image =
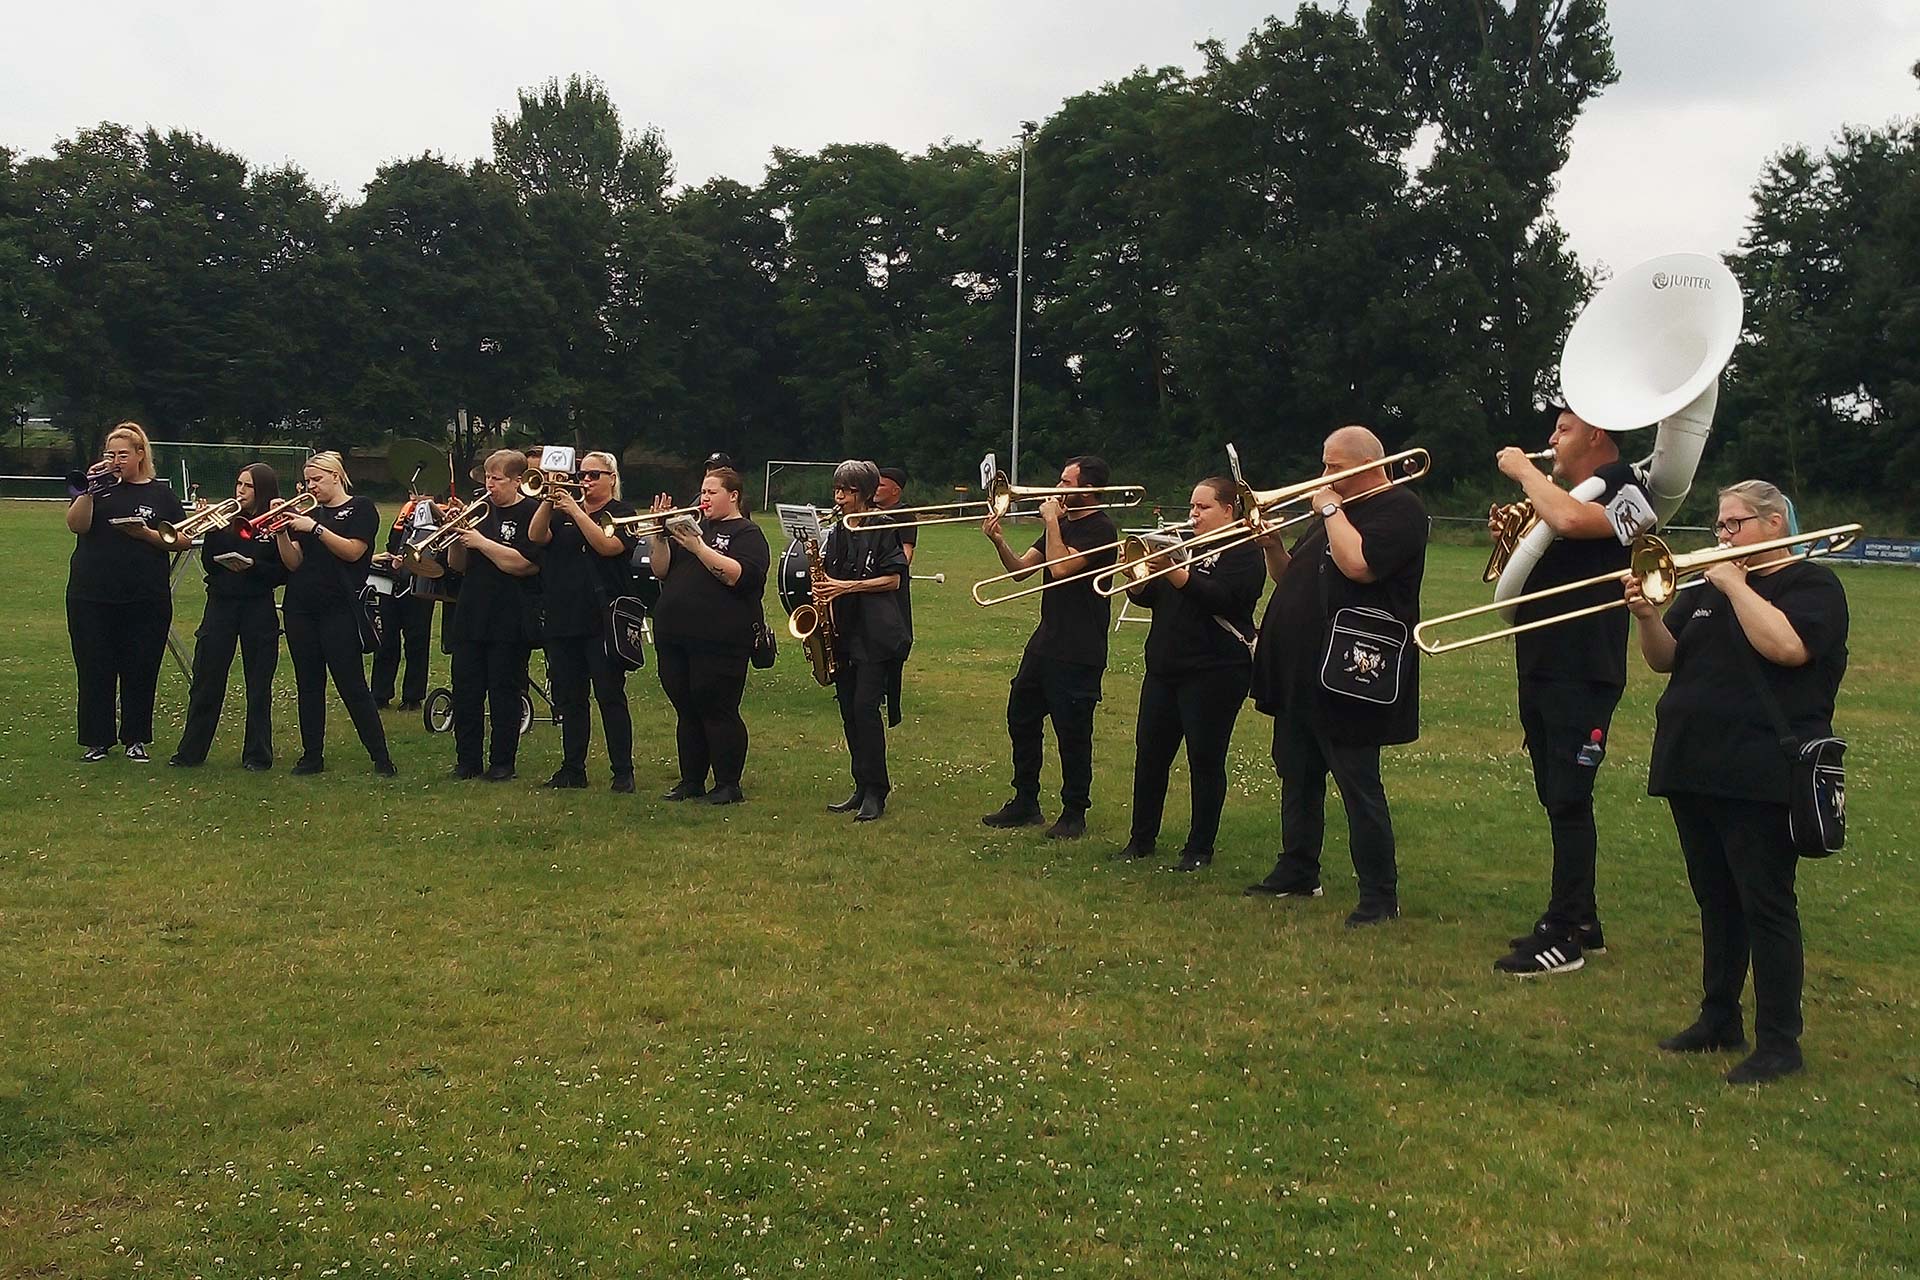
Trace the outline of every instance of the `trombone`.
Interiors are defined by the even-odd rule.
[[[1161,542],[1159,550],[1164,551],[1169,541],[1176,545],[1192,531],[1190,520],[1160,526],[1143,534],[1131,534],[1109,543],[1085,549],[1071,550],[1067,555],[1042,561],[1032,566],[1001,573],[975,583],[971,593],[976,604],[989,607],[1043,592],[1055,587],[1095,577],[1110,572],[1113,567],[1112,563],[1101,563],[1069,575],[1048,579],[1046,572],[1069,561],[1101,557],[1112,551],[1123,559],[1135,544],[1145,546],[1151,539]],[[1014,582],[1036,572],[1041,572],[1041,583],[998,595],[992,594],[988,589],[998,584]]]
[[[1166,575],[1194,557],[1209,556],[1232,549],[1316,517],[1311,509],[1286,515],[1286,509],[1308,502],[1312,494],[1327,486],[1381,468],[1389,473],[1387,480],[1345,500],[1353,503],[1425,476],[1432,465],[1428,450],[1415,447],[1276,489],[1260,491],[1251,489],[1241,475],[1237,451],[1230,444],[1228,449],[1243,516],[1229,524],[1181,543],[1185,558],[1151,568],[1146,561],[1164,554],[1165,549],[1151,549],[1143,542],[1131,559],[1124,555],[1095,579],[1094,591],[1105,598]]]
[[[519,492],[526,498],[553,500],[564,494],[571,497],[577,502],[584,501],[586,483],[567,473],[533,470],[524,477],[519,486]]]
[[[1077,509],[1118,509],[1138,506],[1145,498],[1144,487],[1128,485],[1065,487],[1016,486],[1010,482],[1004,472],[996,472],[986,487],[986,499],[851,513],[845,517],[845,527],[852,531],[874,526],[915,527],[956,523],[971,523],[995,516],[1005,519],[1038,516],[1036,509],[1017,509],[1017,504],[1029,501],[1038,503],[1050,498],[1067,498],[1078,495],[1114,495]]]
[[[220,503],[201,507],[187,515],[178,523],[162,521],[155,528],[165,549],[172,551],[190,546],[195,539],[215,529],[224,529],[243,514],[244,508],[239,498],[230,498]]]
[[[403,571],[418,577],[438,579],[448,571],[436,557],[448,551],[467,530],[477,527],[486,516],[490,500],[484,492],[464,506],[425,538],[404,548],[398,559],[398,566]]]
[[[668,525],[681,520],[698,520],[703,512],[697,505],[656,512],[643,512],[622,516],[616,515],[603,508],[592,517],[600,530],[612,536],[624,531],[631,532],[638,538],[645,539],[666,535]]]
[[[1635,540],[1625,574],[1634,577],[1649,604],[1666,605],[1678,592],[1701,584],[1706,568],[1775,550],[1805,546],[1777,564],[1831,555],[1850,547],[1862,530],[1861,524],[1851,523],[1740,546],[1721,545],[1691,553],[1675,553],[1657,535],[1645,534]],[[1616,571],[1531,592],[1422,621],[1414,629],[1415,640],[1422,652],[1432,655],[1454,651],[1625,606],[1624,595],[1452,641],[1438,642],[1430,638],[1433,630],[1490,613],[1621,581],[1623,573]]]
[[[253,539],[273,538],[286,528],[294,517],[309,514],[319,506],[318,499],[310,492],[302,491],[293,496],[276,502],[260,514],[242,523],[247,536]]]
[[[1483,582],[1493,583],[1499,580],[1520,543],[1538,522],[1538,516],[1531,499],[1523,499],[1499,506],[1494,516],[1493,545],[1488,562],[1483,572]],[[1554,459],[1555,453],[1552,447],[1524,454],[1527,459],[1536,463]]]

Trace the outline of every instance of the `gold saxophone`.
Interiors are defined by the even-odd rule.
[[[799,643],[806,654],[817,683],[823,686],[833,685],[838,672],[832,603],[823,606],[810,599],[797,605],[788,617],[788,633]],[[818,542],[809,535],[804,541],[811,587],[815,592],[827,576]]]

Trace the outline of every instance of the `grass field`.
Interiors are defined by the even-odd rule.
[[[1524,983],[1494,975],[1489,963],[1544,905],[1547,852],[1515,721],[1509,655],[1491,648],[1428,663],[1421,741],[1388,754],[1405,918],[1374,931],[1340,927],[1353,895],[1342,820],[1331,821],[1327,897],[1299,905],[1242,898],[1275,855],[1278,795],[1261,715],[1242,714],[1216,865],[1192,877],[1106,860],[1125,837],[1142,627],[1117,635],[1100,716],[1090,837],[1065,846],[977,824],[1006,794],[1004,694],[1032,609],[978,610],[966,596],[990,556],[975,532],[930,531],[919,564],[948,581],[917,584],[908,722],[889,739],[896,788],[886,821],[858,826],[820,810],[848,790],[836,712],[788,647],[748,688],[750,804],[721,810],[670,805],[672,720],[651,667],[633,679],[642,793],[561,792],[533,789],[558,760],[552,725],[523,744],[519,785],[448,782],[452,742],[390,718],[399,781],[374,779],[336,705],[326,775],[295,780],[290,666],[281,661],[277,773],[238,770],[238,681],[209,766],[78,765],[62,599],[69,542],[56,505],[0,504],[0,570],[12,587],[0,680],[0,1275],[11,1276],[1154,1276],[1889,1276],[1920,1270],[1920,1068],[1916,1063],[1919,803],[1900,781],[1920,767],[1920,684],[1905,641],[1920,633],[1920,577],[1894,569],[1842,570],[1853,607],[1852,664],[1838,722],[1852,744],[1850,848],[1802,869],[1808,1072],[1760,1091],[1721,1083],[1728,1060],[1679,1060],[1652,1046],[1692,1017],[1698,929],[1665,805],[1642,794],[1657,680],[1636,663],[1600,784],[1602,906],[1611,952],[1575,975]],[[1428,612],[1480,600],[1483,548],[1435,547],[1428,563]],[[172,751],[186,686],[170,663],[162,680],[160,761]],[[1180,844],[1186,795],[1178,772],[1163,849]],[[180,589],[179,631],[189,633],[203,594],[193,576]]]

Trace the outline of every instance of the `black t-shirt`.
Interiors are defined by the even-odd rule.
[[[177,523],[185,517],[182,504],[169,486],[157,480],[140,483],[121,483],[93,501],[93,518],[88,533],[78,534],[71,559],[67,595],[72,598],[97,603],[124,603],[170,599],[169,552],[123,533],[113,520],[137,520],[150,528],[162,521]]]
[[[469,549],[457,607],[452,611],[448,628],[453,640],[470,643],[534,643],[537,638],[534,579],[507,573],[478,549]],[[515,550],[532,562],[543,563],[541,551],[530,539],[531,520],[539,505],[537,499],[525,498],[505,507],[489,503],[484,517],[476,527],[480,535]]]
[[[1517,667],[1522,679],[1577,681],[1623,688],[1626,682],[1627,610],[1614,608],[1515,636]],[[1625,543],[1616,535],[1593,539],[1554,538],[1530,574],[1523,589],[1530,592],[1599,575],[1623,573],[1629,567],[1632,532]],[[1514,610],[1517,624],[1589,605],[1622,600],[1619,582],[1604,581],[1581,591],[1559,595]],[[1651,503],[1645,489],[1629,464],[1614,461],[1595,472],[1607,486],[1593,502],[1625,512],[1635,501]],[[1645,530],[1630,524],[1635,533]]]
[[[1346,745],[1387,745],[1414,741],[1418,736],[1419,652],[1410,635],[1418,616],[1429,523],[1422,501],[1405,486],[1397,486],[1345,507],[1345,517],[1361,535],[1363,555],[1375,580],[1365,583],[1348,580],[1333,561],[1324,525],[1318,522],[1292,546],[1290,564],[1270,597],[1260,628],[1252,690],[1257,709],[1274,716],[1304,714],[1333,741]],[[1347,607],[1380,609],[1409,629],[1401,655],[1401,689],[1393,704],[1379,704],[1326,691],[1320,679],[1330,617]]]
[[[748,517],[723,520],[700,519],[701,540],[715,551],[741,564],[740,578],[730,587],[712,574],[688,549],[672,542],[666,577],[661,582],[659,600],[652,611],[656,638],[700,645],[717,653],[740,655],[751,650],[754,627],[763,617],[762,596],[771,561],[770,549],[764,534]]]
[[[551,537],[542,554],[539,580],[545,615],[545,633],[549,638],[599,635],[604,625],[605,603],[628,592],[631,580],[631,558],[638,539],[628,526],[615,531],[621,547],[615,555],[603,555],[589,544],[579,525],[557,507],[549,513]],[[609,501],[601,510],[617,517],[633,515],[633,508],[618,499]]]
[[[1847,665],[1848,603],[1840,581],[1827,566],[1802,561],[1746,579],[1757,594],[1783,612],[1811,656],[1801,667],[1781,667],[1753,652],[1731,604],[1717,588],[1706,584],[1679,593],[1664,617],[1677,642],[1674,670],[1657,706],[1648,791],[1655,796],[1688,793],[1783,804],[1789,799],[1790,764],[1772,721],[1755,688],[1755,669],[1766,682],[1795,736],[1801,741],[1831,735],[1835,700]]]
[[[1060,524],[1061,538],[1070,553],[1105,546],[1107,550],[1093,554],[1079,572],[1087,575],[1072,583],[1041,592],[1040,621],[1026,648],[1029,655],[1104,669],[1106,665],[1108,632],[1111,622],[1110,600],[1094,591],[1095,576],[1087,571],[1112,566],[1117,558],[1118,529],[1106,512],[1097,510],[1077,519],[1063,519]],[[1046,536],[1044,530],[1033,546],[1046,559]],[[1049,583],[1057,576],[1053,569],[1043,571]]]
[[[900,591],[842,595],[832,603],[840,659],[850,664],[891,661],[903,653],[910,638],[899,604]],[[829,530],[821,554],[829,577],[860,581],[894,575],[904,580],[910,571],[898,529],[882,526],[851,531],[839,523]]]
[[[364,583],[380,531],[380,519],[376,506],[365,497],[351,496],[337,506],[318,508],[310,514],[318,526],[312,533],[291,535],[303,554],[300,567],[289,573],[283,603],[284,611],[315,615],[351,607]],[[321,525],[340,538],[363,541],[367,550],[353,563],[341,560],[321,542],[318,529]]]
[[[911,597],[911,562],[909,558],[909,568],[901,573],[901,583],[897,595],[897,602],[910,646],[913,632]],[[918,525],[904,524],[895,529],[902,548],[917,547]]]
[[[1199,670],[1250,665],[1254,636],[1253,612],[1266,583],[1264,556],[1258,547],[1251,542],[1189,562],[1187,583],[1176,590],[1164,576],[1145,585],[1134,601],[1154,613],[1145,648],[1146,670],[1155,676],[1172,677]]]
[[[223,528],[212,530],[205,535],[202,545],[202,558],[208,595],[212,598],[234,599],[253,598],[271,598],[273,591],[288,579],[272,538],[256,539],[245,533],[240,521]],[[236,571],[217,561],[218,556],[236,554],[246,557],[252,563],[248,569]]]

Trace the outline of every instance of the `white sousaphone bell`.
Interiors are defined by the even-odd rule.
[[[1708,255],[1681,253],[1652,258],[1616,276],[1590,300],[1573,325],[1562,352],[1561,383],[1567,406],[1583,420],[1612,434],[1657,426],[1652,452],[1633,466],[1651,496],[1658,524],[1666,523],[1686,498],[1712,426],[1721,374],[1742,332],[1743,301],[1737,281],[1722,261]],[[1498,580],[1494,600],[1503,601],[1524,592],[1527,578],[1555,536],[1543,520],[1523,535]],[[1573,497],[1591,501],[1604,490],[1604,482],[1593,476],[1572,489]]]

